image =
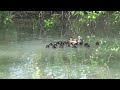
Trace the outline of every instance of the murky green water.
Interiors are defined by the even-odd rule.
[[[94,53],[97,48],[90,47],[92,48],[88,49],[87,49],[83,47],[82,47],[78,49],[69,48],[49,49],[45,48],[45,45],[49,43],[46,42],[37,40],[38,41],[28,41],[20,43],[12,43],[7,45],[5,44],[1,44],[0,47],[0,78],[3,79],[32,79],[43,78],[52,79],[50,78],[59,79],[94,79],[98,78],[102,79],[116,78],[120,78],[120,73],[119,68],[120,66],[119,55],[120,57],[119,53],[113,52],[112,53],[118,56],[117,59],[113,59],[116,57],[110,57],[110,62],[109,63],[105,63],[101,61],[105,58],[100,55],[98,55],[99,61],[95,62],[91,61],[93,60],[89,58],[92,54],[93,51]],[[107,59],[108,59],[111,52],[110,54],[109,52]]]

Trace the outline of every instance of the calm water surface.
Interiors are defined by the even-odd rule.
[[[20,43],[2,44],[0,46],[0,78],[3,79],[32,79],[43,78],[52,79],[50,78],[57,79],[67,79],[71,78],[76,79],[94,79],[98,78],[102,79],[116,78],[114,79],[120,78],[120,74],[119,70],[120,66],[120,61],[114,61],[108,65],[104,64],[104,65],[99,64],[95,65],[87,63],[84,63],[85,60],[87,60],[87,58],[85,55],[85,53],[79,53],[82,52],[86,52],[90,53],[92,49],[86,50],[83,46],[83,49],[74,49],[70,48],[58,49],[47,49],[46,50],[45,45],[49,43],[45,42],[44,42],[37,40],[35,41],[28,41]],[[76,59],[79,58],[80,58],[80,60]]]

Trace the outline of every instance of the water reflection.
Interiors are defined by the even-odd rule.
[[[30,42],[26,42],[17,44],[6,45],[0,46],[1,47],[0,52],[0,78],[5,79],[3,78],[22,79],[36,79],[40,78],[51,79],[71,79],[69,78],[76,79],[89,79],[102,78],[100,79],[109,78],[120,78],[119,67],[117,70],[115,66],[115,65],[109,65],[109,70],[108,68],[106,64],[106,66],[102,65],[98,65],[94,64],[95,65],[90,64],[88,59],[91,51],[92,49],[88,51],[85,48],[81,49],[82,48],[76,49],[67,49],[69,48],[61,49],[55,49],[57,50],[50,49],[46,49],[44,48],[45,44],[41,44],[41,42],[35,41],[28,41]],[[117,65],[118,63],[115,64]]]

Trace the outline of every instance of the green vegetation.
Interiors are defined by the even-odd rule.
[[[119,64],[120,55],[120,40],[119,42],[120,34],[120,11],[0,11],[0,78],[10,78],[14,77],[19,78],[16,73],[11,74],[14,75],[10,77],[8,76],[12,75],[8,72],[14,72],[13,67],[17,68],[15,72],[22,71],[18,73],[21,75],[21,78],[82,78],[82,75],[86,75],[87,78],[120,78],[119,70],[120,62]],[[68,40],[71,36],[75,38],[79,35],[82,36],[85,42],[89,42],[91,46],[89,49],[82,46],[79,48],[56,48],[58,49],[44,48],[47,44],[56,40]],[[98,46],[95,45],[96,41],[100,41],[100,45]],[[23,70],[24,75],[21,73]]]
[[[73,36],[73,37],[79,34],[85,36],[93,34],[94,35],[101,37],[106,37],[104,36],[111,37],[111,36],[114,37],[119,36],[119,31],[120,25],[119,27],[120,19],[120,12],[118,11],[0,11],[0,34],[0,40],[3,41],[7,41],[9,42],[14,41],[29,40],[34,39],[38,39],[41,37],[53,36],[58,37],[66,38],[67,37]],[[54,32],[54,36],[53,34]]]

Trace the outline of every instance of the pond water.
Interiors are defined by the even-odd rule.
[[[90,47],[92,48],[88,49],[82,46],[79,48],[58,48],[60,49],[45,48],[45,46],[50,42],[46,42],[38,40],[34,40],[32,41],[27,41],[19,43],[3,44],[0,45],[0,78],[3,79],[107,79],[111,78],[115,79],[120,78],[120,73],[119,69],[120,67],[120,63],[119,58],[120,60],[120,54],[117,52],[112,52],[112,51],[107,54],[100,54],[103,52],[99,52],[98,59],[95,58],[97,57],[92,57],[96,54],[91,54],[96,51],[97,48],[99,49],[99,47]],[[117,58],[113,57],[115,56],[119,56]],[[104,62],[101,61],[105,60],[104,61]],[[106,55],[107,57],[104,56]],[[95,61],[98,60],[100,61]],[[109,59],[109,64],[108,62]],[[111,54],[111,58],[110,56]]]

